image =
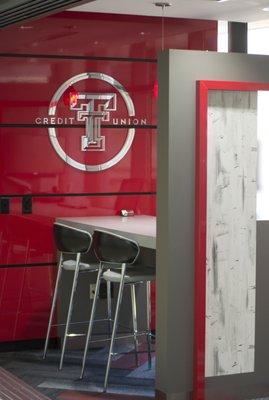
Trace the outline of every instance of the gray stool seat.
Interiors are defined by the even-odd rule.
[[[147,336],[148,360],[149,366],[151,369],[151,309],[150,305],[151,299],[150,288],[151,282],[155,280],[155,268],[140,265],[135,263],[138,257],[140,250],[138,243],[128,238],[109,232],[95,229],[93,237],[93,249],[96,256],[100,263],[95,292],[86,340],[83,358],[80,378],[83,379],[88,349],[92,334],[93,326],[99,294],[101,279],[104,279],[109,286],[112,283],[119,284],[115,314],[113,322],[113,326],[107,363],[103,391],[106,392],[107,388],[112,359],[114,352],[113,351],[117,333],[119,316],[123,295],[124,286],[130,286],[133,327],[133,335],[136,364],[138,367],[138,335],[140,335],[138,329],[137,318],[136,285],[141,284],[145,284],[146,288],[147,318],[147,327],[146,332],[141,333]]]
[[[98,263],[87,263],[81,262],[81,256],[89,253],[92,243],[92,235],[87,231],[66,225],[59,222],[55,222],[53,228],[54,236],[56,247],[59,253],[59,258],[58,269],[53,296],[47,331],[43,355],[43,359],[46,357],[49,341],[51,329],[52,326],[56,326],[65,325],[59,368],[60,371],[62,369],[65,352],[66,349],[67,339],[71,336],[69,330],[71,323],[73,308],[79,275],[85,272],[93,273],[100,270]],[[56,309],[56,305],[58,296],[58,292],[63,270],[72,272],[73,280],[69,301],[67,314],[65,324],[61,324],[53,323],[54,316]],[[110,312],[111,299],[110,298],[110,282],[107,282],[107,290],[108,312]],[[86,321],[79,321],[72,324],[83,323]],[[109,313],[109,320],[111,319]]]
[[[126,269],[126,273],[124,277],[124,284],[133,283],[146,282],[150,282],[155,280],[155,269],[150,267],[140,266],[134,266]],[[115,283],[120,283],[122,274],[121,275],[121,271],[119,272],[109,270],[103,273],[103,279]]]
[[[79,271],[92,271],[90,272],[98,271],[99,267],[99,265],[98,263],[94,263],[90,264],[81,262],[79,264]],[[63,260],[62,267],[65,270],[71,271],[75,271],[76,265],[76,260],[70,260],[72,259],[64,261]]]

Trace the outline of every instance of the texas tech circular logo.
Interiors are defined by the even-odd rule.
[[[126,155],[132,144],[135,134],[135,125],[146,124],[146,120],[138,121],[135,117],[135,110],[133,102],[129,94],[120,82],[108,75],[96,72],[90,72],[77,75],[64,82],[55,93],[49,105],[48,131],[51,144],[61,159],[71,166],[80,170],[93,172],[106,170],[119,162]],[[68,91],[68,102],[65,101],[65,96]]]

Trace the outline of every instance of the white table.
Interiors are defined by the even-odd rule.
[[[67,225],[76,227],[90,231],[92,233],[96,229],[106,230],[129,238],[135,240],[142,247],[156,250],[156,217],[144,215],[135,215],[130,217],[112,216],[90,217],[79,217],[61,218],[57,218],[56,221]]]

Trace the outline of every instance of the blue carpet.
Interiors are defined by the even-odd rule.
[[[58,370],[60,355],[60,350],[49,350],[46,360],[42,360],[42,351],[24,351],[13,353],[0,353],[0,365],[42,393],[47,395],[51,400],[56,399],[61,391],[66,390],[70,390],[87,393],[97,393],[102,392],[108,351],[108,347],[102,349],[90,351],[87,360],[84,378],[83,381],[79,379],[81,367],[82,355],[82,351],[71,350],[67,350],[62,371]],[[118,354],[113,357],[114,363],[111,368],[110,372],[108,393],[114,394],[136,396],[154,397],[155,393],[155,364],[154,353],[152,353],[152,370],[148,370],[147,354],[140,354],[141,363],[136,369],[135,364],[135,358],[133,352],[133,344],[126,343],[116,347],[115,351],[126,354]]]

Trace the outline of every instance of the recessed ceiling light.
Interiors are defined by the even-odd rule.
[[[261,11],[269,12],[269,7],[265,7],[261,9],[263,10]]]

